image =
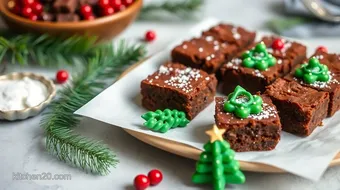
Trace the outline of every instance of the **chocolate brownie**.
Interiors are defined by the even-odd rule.
[[[240,53],[231,60],[222,66],[221,71],[222,75],[223,87],[223,93],[228,94],[238,85],[242,86],[251,93],[262,92],[264,91],[266,86],[274,82],[278,78],[282,77],[290,72],[294,66],[301,63],[306,57],[306,47],[303,45],[296,42],[291,42],[284,39],[284,48],[281,50],[274,50],[271,46],[275,37],[264,37],[262,40],[267,47],[267,52],[276,58],[276,64],[272,66],[265,70],[261,71],[257,69],[244,67],[243,62],[242,55],[244,52]]]
[[[336,54],[330,54],[323,52],[319,51],[314,54],[311,58],[313,57],[317,58],[320,62],[320,63],[325,65],[328,67],[330,79],[329,78],[328,82],[324,82],[318,81],[311,84],[304,83],[301,79],[294,77],[295,69],[301,66],[299,64],[290,74],[285,77],[286,80],[294,80],[303,85],[304,86],[310,87],[315,89],[319,91],[323,91],[329,93],[330,97],[330,100],[328,110],[328,115],[329,117],[335,114],[335,112],[339,110],[340,108],[340,83],[339,85],[340,79],[340,55]],[[307,59],[306,62],[308,61]]]
[[[215,119],[216,125],[220,128],[226,129],[226,132],[224,133],[224,137],[230,144],[232,149],[238,152],[251,151],[258,151],[271,150],[275,148],[278,143],[280,139],[281,125],[280,120],[275,107],[269,97],[262,95],[263,105],[262,103],[263,110],[258,114],[253,115],[249,115],[248,118],[242,119],[238,118],[232,113],[224,112],[224,103],[226,99],[222,97],[216,97],[215,100],[216,104],[215,109]]]
[[[236,51],[231,53],[235,53],[243,49],[254,42],[256,36],[256,32],[251,32],[241,27],[234,26],[229,24],[223,24],[223,23],[209,29],[209,30],[203,32],[201,36],[208,37],[212,37],[222,43],[225,43],[232,49]],[[233,56],[233,54],[226,54],[226,58],[232,58],[229,56]]]
[[[322,125],[322,120],[327,116],[327,112],[329,101],[329,94],[325,92],[320,92],[311,88],[305,87],[294,81],[287,81],[283,79],[277,79],[274,83],[269,86],[267,86],[265,94],[269,96],[278,109],[282,125],[282,129],[287,132],[297,135],[302,136],[307,136],[311,134],[316,127]]]
[[[207,106],[213,101],[216,90],[217,81],[214,75],[210,75],[203,71],[198,69],[187,67],[181,64],[175,63],[168,63],[159,67],[159,70],[154,73],[141,82],[142,105],[147,109],[153,111],[159,109],[175,109],[186,112],[188,119],[192,119]]]
[[[220,67],[223,63],[225,59],[224,53],[230,51],[235,51],[225,45],[225,44],[217,41],[208,37],[204,38],[196,38],[186,41],[184,41],[181,45],[177,46],[172,50],[171,54],[173,62],[178,62],[187,66],[194,68],[198,68],[203,70],[211,74],[216,72]]]

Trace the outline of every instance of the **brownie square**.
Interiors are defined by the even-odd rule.
[[[209,29],[209,30],[203,32],[201,36],[208,37],[212,37],[222,43],[226,43],[229,46],[236,50],[234,53],[243,49],[248,46],[254,42],[256,36],[256,32],[251,32],[243,28],[228,24],[223,24],[223,23]],[[226,58],[231,58],[230,56],[234,55],[232,54],[226,54]]]
[[[311,88],[303,86],[298,83],[294,81],[287,81],[283,79],[277,79],[273,84],[267,87],[265,94],[269,95],[273,102],[276,106],[278,110],[282,125],[282,129],[287,132],[297,135],[302,136],[307,136],[311,134],[316,127],[322,125],[322,121],[327,115],[328,106],[329,102],[329,94],[325,92],[320,92]]]
[[[273,50],[271,46],[275,37],[264,37],[262,40],[267,47],[267,52],[271,54],[275,57],[277,61],[275,65],[263,71],[251,68],[244,67],[241,62],[243,62],[242,57],[243,52],[240,53],[231,60],[222,66],[221,70],[223,83],[223,93],[228,94],[234,90],[237,85],[243,86],[246,90],[252,93],[263,92],[266,86],[271,84],[278,78],[282,77],[290,72],[294,66],[301,63],[306,57],[306,47],[303,45],[296,42],[291,42],[287,40],[283,40],[284,42],[284,48],[281,50]]]
[[[294,80],[304,86],[310,87],[319,91],[321,91],[329,93],[330,99],[328,110],[328,116],[330,117],[334,115],[340,108],[340,83],[339,85],[340,77],[340,55],[336,54],[330,54],[323,52],[319,52],[321,51],[315,53],[312,57],[318,58],[321,64],[327,65],[327,66],[329,70],[329,74],[330,78],[328,82],[317,82],[310,84],[304,83],[303,80],[294,77],[295,69],[301,66],[301,65],[296,66],[289,75],[288,75],[284,78],[291,81]],[[308,61],[307,59],[306,62]]]
[[[188,41],[184,41],[181,45],[177,46],[173,49],[171,53],[172,61],[180,63],[190,67],[195,68],[201,69],[211,74],[216,72],[220,67],[223,63],[225,59],[224,52],[230,51],[234,51],[227,47],[226,44],[220,42],[213,39],[207,38],[195,38]]]
[[[216,104],[215,109],[215,121],[217,126],[222,129],[226,129],[226,132],[224,133],[224,137],[230,144],[232,149],[238,152],[251,151],[258,151],[271,150],[275,148],[280,139],[281,125],[280,120],[275,107],[269,97],[262,95],[263,105],[263,109],[261,113],[255,115],[251,115],[244,119],[237,118],[233,113],[224,112],[224,103],[226,100],[226,98],[220,97],[216,97],[215,100]]]
[[[159,70],[149,76],[141,82],[142,105],[147,109],[154,111],[158,109],[175,109],[186,112],[188,119],[192,119],[213,101],[216,91],[217,81],[214,75],[210,75],[203,71],[198,69],[187,67],[181,64],[175,63],[168,63],[159,67]]]

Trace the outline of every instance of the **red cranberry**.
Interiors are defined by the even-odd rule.
[[[283,43],[282,39],[275,39],[272,44],[272,48],[276,50],[282,50],[284,47],[284,41]]]
[[[29,18],[33,12],[32,8],[30,7],[25,6],[22,10],[21,12],[22,16],[27,17],[25,18]]]
[[[29,17],[29,19],[33,21],[37,21],[38,20],[38,16],[35,14],[31,14]]]
[[[31,7],[32,8],[34,13],[38,15],[40,15],[43,11],[43,5],[41,3],[35,2],[34,2]]]
[[[105,7],[104,7],[101,12],[102,16],[108,16],[114,14],[114,12],[115,12],[113,8],[109,6]]]
[[[135,0],[122,0],[123,4],[127,7],[131,5],[134,1]]]
[[[150,182],[147,176],[140,174],[141,175],[137,175],[134,180],[134,185],[136,189],[137,190],[145,190],[150,184]]]
[[[317,51],[321,52],[328,53],[328,51],[327,47],[323,46],[318,46],[316,50]]]
[[[36,0],[21,0],[23,6],[31,6],[35,1]]]
[[[151,186],[152,185],[156,185],[159,184],[162,180],[163,179],[163,175],[162,175],[161,171],[154,169],[155,170],[151,170],[148,174],[148,177],[150,181]]]
[[[56,82],[61,84],[62,83],[66,82],[69,76],[68,72],[65,70],[59,70],[56,74]]]
[[[111,0],[111,5],[116,11],[120,11],[120,9],[122,5],[122,4],[121,0]]]
[[[96,17],[92,14],[93,15],[88,15],[84,16],[84,20],[94,20],[95,18]]]
[[[89,5],[83,5],[80,7],[80,11],[81,15],[85,17],[86,16],[92,15],[92,7]]]
[[[156,37],[156,33],[154,31],[150,30],[146,32],[145,36],[145,40],[149,42],[153,41],[153,39],[154,41]]]
[[[98,3],[98,5],[102,8],[104,8],[110,5],[110,0],[99,0]]]

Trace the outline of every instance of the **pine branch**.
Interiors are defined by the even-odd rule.
[[[46,141],[46,145],[48,152],[54,155],[59,159],[65,162],[89,171],[103,175],[108,174],[110,167],[114,167],[118,162],[117,158],[106,146],[94,141],[73,133],[73,128],[79,124],[81,117],[72,114],[77,110],[93,98],[107,86],[107,79],[111,81],[119,75],[127,65],[142,58],[145,54],[145,47],[136,45],[130,46],[123,41],[115,48],[111,46],[96,52],[95,56],[89,59],[81,72],[76,74],[73,78],[72,84],[60,91],[59,98],[50,105],[50,108],[41,121],[41,126],[45,129],[47,136]]]
[[[69,38],[65,38],[50,36],[46,34],[42,35],[32,34],[28,33],[24,34],[14,34],[7,31],[3,31],[0,35],[0,64],[6,61],[10,62],[13,64],[18,63],[23,65],[31,61],[44,66],[50,65],[65,64],[70,64],[74,63],[74,58],[77,57],[85,58],[93,55],[98,49],[102,48],[103,45],[95,45],[97,37],[83,36],[74,36]]]
[[[205,0],[192,0],[172,1],[169,0],[161,4],[148,4],[143,7],[139,16],[139,19],[144,20],[159,20],[164,12],[182,19],[192,19],[195,12],[203,5],[204,1]]]

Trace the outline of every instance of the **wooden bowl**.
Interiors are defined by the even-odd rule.
[[[21,32],[46,33],[52,35],[62,35],[68,37],[75,35],[82,35],[97,36],[99,41],[108,40],[112,39],[120,33],[135,20],[143,4],[142,0],[135,0],[135,2],[125,10],[110,16],[100,17],[94,20],[90,21],[68,22],[53,22],[33,21],[14,14],[10,12],[7,6],[9,0],[0,0],[0,13],[4,19],[5,23],[7,24],[10,29],[16,32]]]

